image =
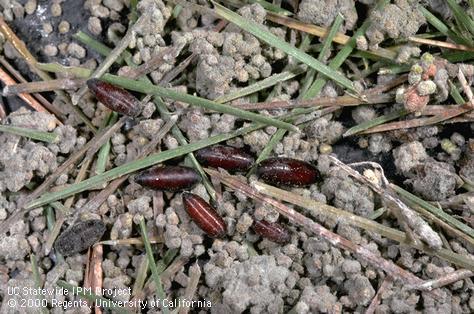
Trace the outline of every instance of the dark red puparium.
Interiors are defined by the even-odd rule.
[[[314,166],[304,161],[290,158],[270,158],[263,161],[257,166],[257,175],[264,181],[272,185],[293,187],[306,186],[315,183],[319,177],[319,172]]]
[[[226,224],[220,215],[216,211],[212,206],[199,196],[188,192],[184,192],[182,196],[183,200],[184,207],[187,212],[193,221],[207,234],[211,237],[223,237],[226,233]]]
[[[276,243],[283,244],[287,243],[292,239],[287,229],[277,223],[274,223],[263,220],[259,221],[255,220],[252,227],[255,233]]]
[[[248,154],[241,149],[229,146],[219,145],[215,145],[213,146],[204,148],[196,152],[195,155],[198,161],[205,166],[209,166],[215,168],[221,168],[225,169],[229,171],[245,171],[249,169],[255,161],[254,157]]]
[[[142,172],[135,177],[135,182],[141,185],[152,188],[157,190],[170,191],[172,192],[182,190],[190,189],[196,184],[200,182],[201,178],[197,172],[192,168],[181,166],[167,166],[163,167],[156,167]]]
[[[138,99],[126,90],[116,86],[100,80],[96,79],[91,79],[87,81],[88,87],[98,100],[110,109],[119,113],[130,116],[135,117],[140,113],[140,103]]]

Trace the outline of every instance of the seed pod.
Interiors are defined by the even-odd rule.
[[[58,252],[64,256],[70,256],[74,254],[79,253],[85,250],[91,246],[98,241],[102,237],[106,230],[105,224],[100,220],[95,219],[80,222],[76,224],[69,229],[60,234],[55,243],[55,247]]]
[[[283,244],[287,243],[292,239],[287,229],[278,223],[274,223],[263,220],[259,221],[255,220],[251,228],[255,231],[255,233],[276,243]]]
[[[254,158],[250,155],[246,153],[241,149],[229,146],[220,145],[216,145],[211,147],[207,147],[197,151],[195,155],[199,162],[206,166],[217,168],[219,167],[231,171],[245,171],[251,167],[254,162]]]
[[[201,180],[201,179],[197,172],[192,168],[181,166],[167,166],[163,167],[156,167],[142,172],[135,177],[135,183],[158,190],[170,191],[172,192],[191,188]]]
[[[140,113],[140,103],[138,99],[126,90],[100,80],[96,79],[91,79],[87,81],[88,87],[98,100],[102,103],[107,107],[112,110],[122,114],[134,117]]]
[[[294,187],[310,185],[316,182],[319,176],[318,170],[310,164],[301,160],[286,158],[269,158],[260,163],[257,168],[257,175],[265,182],[278,186],[285,186]]]
[[[223,219],[219,215],[214,208],[203,199],[199,196],[191,193],[186,192],[182,194],[183,198],[183,202],[185,209],[193,221],[205,232],[211,237],[223,237],[226,233],[226,224]]]

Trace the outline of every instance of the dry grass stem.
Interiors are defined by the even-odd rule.
[[[374,104],[387,103],[393,101],[393,96],[386,94],[379,94],[377,95],[368,95],[363,99],[351,95],[347,95],[336,97],[319,97],[306,100],[280,100],[267,102],[251,103],[233,103],[232,106],[247,110],[267,110],[284,109],[303,108],[319,106],[325,107],[334,106],[342,107],[345,106],[355,106],[363,104]]]
[[[468,99],[468,104],[470,105],[471,109],[474,107],[473,97],[473,93],[470,87],[470,83],[468,83],[461,69],[459,69],[457,77],[460,82],[464,92],[466,95]]]
[[[443,243],[439,236],[416,212],[411,209],[397,196],[395,192],[390,189],[390,185],[384,174],[383,168],[379,164],[372,162],[363,162],[356,164],[352,164],[352,166],[364,166],[369,165],[378,170],[378,174],[372,170],[368,171],[364,174],[371,175],[371,178],[358,172],[342,162],[333,156],[328,156],[334,164],[349,175],[358,181],[368,186],[382,198],[384,205],[392,209],[399,222],[405,227],[405,231],[409,234],[411,233],[410,229],[413,230],[412,240],[416,241],[415,235],[420,238],[433,249],[438,250],[442,247]]]
[[[442,248],[436,251],[431,249],[422,243],[415,243],[411,242],[406,234],[400,231],[375,222],[374,220],[358,216],[351,213],[297,194],[271,186],[261,182],[255,181],[251,185],[260,192],[266,195],[292,204],[308,210],[314,216],[329,217],[339,222],[365,230],[379,234],[394,241],[413,247],[430,255],[438,256],[439,258],[450,262],[461,267],[474,270],[474,261],[468,257]]]
[[[417,36],[409,36],[408,41],[416,43],[445,48],[456,50],[467,51],[474,52],[474,48],[465,45],[452,43],[429,39],[416,37]]]
[[[102,245],[97,245],[92,248],[91,261],[92,266],[90,269],[91,285],[92,291],[99,292],[97,291],[102,291],[103,279],[102,265],[103,255],[103,249]],[[97,306],[95,306],[95,314],[101,314],[102,310]]]
[[[96,208],[100,207],[101,204],[107,200],[108,196],[115,192],[120,185],[128,179],[130,175],[126,175],[116,179],[111,182],[96,195],[83,206],[80,211],[77,212],[76,215],[80,214],[80,212],[87,212],[92,211]],[[147,145],[137,157],[137,158],[141,158],[145,157],[153,152],[153,151],[165,136],[175,124],[178,118],[177,116],[171,116],[171,117],[160,130],[156,135],[152,141]]]
[[[33,95],[47,110],[51,112],[58,117],[59,120],[64,121],[65,117],[61,110],[54,105],[39,93],[33,93]],[[5,67],[6,70],[13,76],[14,76],[17,81],[21,83],[27,83],[27,80],[2,56],[0,56],[0,64]]]
[[[401,280],[406,284],[417,284],[423,281],[411,273],[403,269],[394,263],[379,256],[367,249],[354,243],[347,239],[339,235],[332,232],[321,225],[279,202],[269,197],[265,196],[247,184],[236,178],[227,174],[223,174],[215,170],[205,169],[208,174],[218,177],[224,184],[250,197],[273,206],[280,214],[286,217],[292,222],[303,227],[314,234],[323,238],[328,241],[331,245],[351,252],[374,267],[384,271],[389,275]],[[433,291],[435,296],[441,296],[438,292]]]
[[[436,279],[428,280],[418,285],[410,287],[410,288],[418,290],[429,291],[449,285],[461,280],[463,280],[474,276],[474,272],[469,270],[462,269],[460,270],[454,271],[450,273],[440,277]]]
[[[63,225],[66,219],[66,212],[70,209],[72,205],[74,200],[74,196],[70,196],[64,203],[64,210],[56,210],[57,218],[52,231],[49,234],[47,240],[45,244],[45,255],[49,254],[57,237],[58,236]],[[75,180],[75,184],[81,181],[85,178],[87,174],[87,170],[88,170],[92,160],[90,160],[83,163]]]
[[[173,59],[177,57],[176,53],[178,49],[168,47],[161,50],[158,54],[154,55],[151,59],[137,67],[129,67],[123,75],[133,79],[136,79],[142,76],[146,75],[155,70],[160,66],[165,63],[167,58]]]
[[[126,246],[133,245],[142,245],[144,244],[142,238],[126,238],[128,239],[107,240],[98,242],[96,245],[104,245],[113,246],[128,245]],[[159,237],[150,237],[149,239],[151,244],[163,243],[163,237],[157,236]]]
[[[25,44],[15,33],[8,25],[2,17],[0,17],[0,31],[4,36],[12,45],[17,51],[25,60],[30,67],[31,70],[35,73],[42,79],[46,81],[51,79],[48,73],[45,72],[38,67],[38,63],[34,56],[29,52]],[[62,98],[71,108],[74,112],[87,126],[91,131],[95,134],[97,130],[90,121],[78,107],[71,104],[69,96],[61,90],[55,91],[56,95]]]
[[[298,30],[321,38],[325,37],[329,33],[329,29],[322,27],[317,26],[313,24],[305,23],[295,19],[279,15],[275,13],[267,11],[266,19],[278,24],[286,26],[292,29]],[[380,48],[373,51],[368,51],[380,56],[382,56],[387,59],[395,59],[397,54],[391,50]],[[352,38],[342,33],[337,33],[333,38],[333,42],[344,45]]]
[[[43,105],[38,102],[34,97],[26,93],[20,93],[17,95],[31,107],[35,110],[39,112],[43,112],[50,113],[47,109],[43,107]],[[8,86],[16,85],[17,84],[10,75],[1,68],[0,69],[0,79],[7,87],[8,89]],[[62,122],[57,119],[57,123],[62,125]]]
[[[196,263],[189,267],[189,278],[190,278],[187,286],[185,292],[183,299],[186,300],[193,300],[194,296],[196,292],[200,277],[201,277],[201,271],[200,267],[196,261]],[[189,307],[183,307],[179,309],[178,314],[185,314],[189,313],[190,309]]]
[[[368,134],[391,131],[403,129],[406,129],[432,125],[440,123],[447,123],[452,119],[470,112],[472,109],[471,107],[461,106],[454,106],[457,108],[447,108],[443,110],[442,108],[431,108],[435,106],[428,106],[421,113],[426,115],[436,113],[436,115],[429,117],[425,117],[407,120],[391,122],[373,127],[365,130],[358,134]]]
[[[34,93],[47,91],[62,90],[70,90],[78,88],[85,85],[86,79],[76,79],[64,78],[54,80],[33,82],[10,85],[5,86],[3,90],[3,95],[6,96],[15,95],[23,93]]]
[[[374,314],[382,298],[383,293],[388,289],[391,284],[393,280],[390,276],[386,276],[383,281],[376,294],[372,300],[369,306],[365,312],[365,314]]]

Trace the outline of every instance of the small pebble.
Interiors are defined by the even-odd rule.
[[[91,10],[91,13],[95,16],[99,17],[100,18],[106,18],[109,16],[110,12],[107,8],[101,5],[94,5]]]
[[[67,47],[68,47],[67,43],[60,43],[57,47],[59,51],[60,54],[62,55],[66,55],[67,53]]]
[[[69,32],[70,28],[70,24],[66,21],[65,22],[64,20],[59,23],[58,28],[59,32],[62,34]]]
[[[368,42],[365,36],[358,36],[356,39],[356,44],[358,49],[364,51],[368,49]]]
[[[51,6],[51,13],[53,17],[57,17],[62,15],[62,11],[61,4],[58,2],[54,2]]]
[[[76,43],[73,42],[69,44],[67,48],[67,52],[72,56],[80,59],[85,57],[86,55],[86,50],[81,46]]]
[[[90,17],[88,21],[88,30],[94,35],[100,35],[102,31],[102,28],[100,19],[94,16],[92,17]]]
[[[49,57],[51,57],[56,56],[58,52],[58,48],[56,46],[49,44],[45,46],[43,50],[45,55]]]
[[[332,146],[324,143],[319,146],[319,150],[321,154],[328,154],[332,153]]]
[[[37,5],[37,1],[35,0],[29,0],[25,5],[24,7],[26,14],[30,15],[34,13],[36,11]]]
[[[15,1],[12,1],[12,8],[13,14],[14,14],[16,19],[23,19],[25,11],[24,7],[22,5]]]
[[[417,87],[418,94],[421,96],[424,96],[432,94],[436,92],[436,88],[437,88],[436,84],[432,81],[431,80],[427,80],[419,83]]]
[[[53,25],[52,27],[51,23],[47,22],[43,24],[43,30],[46,34],[50,34],[53,30]]]
[[[452,134],[450,139],[451,139],[452,142],[458,146],[463,146],[465,144],[465,140],[464,136],[456,132]]]
[[[113,0],[103,0],[102,2],[104,6],[110,9],[118,12],[122,11],[122,10],[124,6],[123,1]]]
[[[0,220],[5,220],[7,217],[7,213],[5,208],[0,208]]]

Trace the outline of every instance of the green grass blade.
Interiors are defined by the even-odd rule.
[[[202,182],[211,198],[216,201],[216,194],[212,184],[202,168],[202,167],[195,157],[193,153],[189,153],[187,156],[195,169],[200,175],[202,179]],[[162,100],[158,97],[154,97],[153,101],[161,116],[163,119],[168,120],[170,116],[168,109]],[[173,135],[177,140],[179,144],[183,146],[189,144],[186,138],[180,129],[176,125],[172,127],[171,131]]]
[[[43,285],[42,284],[41,278],[39,273],[39,269],[37,263],[36,256],[33,254],[30,255],[30,260],[33,274],[33,278],[37,289],[42,289]],[[41,313],[45,314],[49,312],[47,308],[40,305]],[[38,299],[41,300],[45,300],[45,298],[43,294],[39,294]],[[42,304],[42,302],[39,303]]]
[[[109,138],[106,143],[102,145],[98,153],[97,154],[97,159],[95,173],[98,174],[103,173],[105,170],[109,155],[111,147],[111,143]],[[108,126],[112,126],[118,119],[118,113],[114,112],[112,112],[109,118],[107,123],[104,127],[108,125]]]
[[[266,1],[262,0],[249,0],[250,3],[257,3],[261,5],[264,8],[269,11],[276,13],[280,15],[288,16],[292,16],[294,14],[293,13],[278,6]]]
[[[429,11],[425,8],[423,6],[419,6],[419,10],[424,16],[430,25],[431,25],[435,28],[440,32],[451,39],[458,44],[470,45],[470,43],[463,38],[459,36],[454,32],[444,23]]]
[[[175,158],[202,148],[236,137],[261,128],[262,124],[254,124],[254,125],[236,130],[229,133],[218,135],[189,144],[173,149],[154,154],[144,158],[130,162],[78,183],[73,184],[62,190],[50,193],[46,193],[42,196],[31,202],[25,207],[29,209],[35,208],[52,202],[84,191],[127,174],[143,169],[170,159]]]
[[[326,55],[329,51],[330,50],[333,39],[336,35],[341,27],[341,26],[344,21],[344,17],[339,13],[338,13],[335,18],[326,38],[324,40],[322,48],[318,56],[318,61],[323,61]]]
[[[274,149],[277,144],[281,141],[286,133],[286,130],[278,129],[272,137],[269,142],[262,151],[259,155],[257,159],[255,164],[259,163],[268,157]],[[324,48],[325,45],[328,50],[333,38],[339,29],[338,24],[343,22],[342,16],[338,15],[328,35],[325,40],[323,48],[319,54],[318,60],[322,60],[326,52]],[[324,79],[316,80],[316,81],[308,88],[308,90],[302,94],[302,99],[309,99],[313,97],[321,90],[326,81]],[[255,165],[249,171],[247,175],[249,175],[253,173],[255,169]],[[292,111],[295,112],[300,112],[299,108]],[[312,78],[307,78],[308,80],[312,80]]]
[[[116,301],[111,300],[101,296],[99,296],[93,293],[86,293],[84,288],[79,287],[68,283],[62,280],[58,280],[56,284],[61,287],[69,291],[70,294],[77,295],[83,298],[88,300],[89,302],[94,303],[98,300],[100,300],[101,307],[107,309],[113,310],[113,313],[124,314],[132,314],[132,311],[126,308],[118,306]]]
[[[306,51],[308,50],[312,39],[312,36],[308,34],[305,34],[298,48],[301,50]],[[276,85],[266,97],[266,101],[269,101],[273,99],[277,94],[281,86],[281,84]],[[287,71],[291,70],[294,66],[294,61],[289,59],[290,62],[284,66],[283,71]],[[310,68],[310,71],[315,71],[314,69]],[[254,100],[256,101],[249,101],[252,102],[258,102],[258,100]]]
[[[248,172],[247,176],[251,175],[255,170],[258,164],[269,156],[275,147],[281,140],[286,133],[286,131],[281,129],[278,129],[273,135],[267,144],[261,152],[256,160],[255,164]]]
[[[53,210],[51,206],[47,206],[45,212],[46,210],[46,220],[48,231],[49,229],[50,233],[53,228],[55,223],[55,215]]]
[[[128,18],[129,16],[129,25],[135,23],[138,18],[137,7],[139,0],[130,0],[130,12]]]
[[[456,104],[461,105],[465,103],[465,101],[458,89],[452,82],[453,81],[449,80],[448,81],[450,88],[450,94],[456,103]]]
[[[61,212],[64,216],[69,216],[71,214],[71,210],[59,202],[53,202],[49,204],[49,205],[56,210]]]
[[[41,141],[49,143],[54,143],[58,141],[58,136],[56,133],[50,132],[45,132],[26,128],[4,125],[0,125],[0,132],[4,132],[21,136],[27,137],[32,139]]]
[[[46,217],[47,227],[50,234],[53,232],[56,220],[56,216],[51,206],[47,206],[46,209],[46,214],[45,212]],[[57,264],[64,262],[64,258],[59,252],[55,252],[55,254],[57,258]]]
[[[469,61],[474,59],[474,54],[473,52],[465,51],[446,51],[439,56],[447,60],[452,63],[456,63]]]
[[[161,281],[160,274],[158,271],[155,260],[153,256],[153,252],[148,237],[146,226],[143,217],[140,221],[140,225],[141,233],[143,240],[149,264],[155,284],[158,296],[162,300],[166,300],[166,295]],[[162,307],[162,312],[166,314],[170,312],[167,307]]]
[[[349,91],[356,92],[351,81],[336,71],[321,63],[321,62],[277,37],[253,21],[246,19],[221,5],[214,2],[213,3],[215,7],[214,12],[220,17],[236,25],[255,36],[266,43],[283,51],[289,55],[313,68],[320,73],[324,75],[338,84],[348,89]]]
[[[474,22],[460,5],[454,0],[446,0],[447,3],[453,13],[454,16],[458,24],[458,27],[467,29],[471,34],[472,35],[474,35]]]
[[[396,119],[404,116],[408,114],[408,113],[405,109],[401,109],[401,110],[390,113],[376,118],[359,124],[353,127],[346,131],[343,135],[343,137],[348,137],[376,126]]]
[[[83,67],[69,66],[65,66],[56,62],[54,63],[37,63],[37,67],[41,70],[54,73],[66,73],[72,76],[74,76],[82,78],[87,78],[92,74],[92,70]]]
[[[166,268],[167,266],[171,264],[171,263],[177,255],[179,253],[179,249],[168,249],[161,260],[156,263],[158,272],[161,274]]]
[[[196,106],[211,110],[236,116],[240,118],[249,120],[293,131],[298,131],[298,128],[288,123],[265,116],[237,108],[227,105],[221,104],[202,98],[195,96],[182,93],[146,82],[138,81],[108,74],[102,77],[103,80],[115,85],[131,90],[147,94],[153,94],[162,97],[184,102]]]
[[[146,94],[151,94],[162,97],[184,102],[196,106],[211,110],[236,116],[240,118],[281,128],[292,131],[299,131],[298,128],[291,124],[245,110],[240,109],[227,105],[221,104],[199,97],[178,92],[171,89],[164,88],[142,80],[134,80],[109,74],[105,74],[102,78],[103,80],[124,88]],[[57,64],[41,64],[40,67],[46,71],[57,72],[63,72],[71,69]],[[93,72],[83,68],[74,68],[74,74],[81,77],[87,77]]]
[[[303,95],[306,94],[307,91],[310,87],[313,82],[317,72],[312,68],[310,68],[306,73],[306,74],[301,83],[301,87],[299,91],[298,99],[302,99]],[[311,37],[309,34],[305,34],[305,36],[302,44],[306,42],[307,41],[311,41]],[[274,94],[270,99],[273,98]],[[301,46],[300,44],[300,48],[301,50]]]
[[[171,263],[179,252],[179,250],[177,249],[168,249],[166,253],[164,254],[163,258],[156,263],[156,266],[158,274],[161,275]],[[154,280],[153,275],[152,278],[147,281],[146,282],[145,286],[150,286]]]
[[[324,58],[328,53],[331,47],[332,41],[334,37],[337,33],[341,26],[344,21],[343,16],[339,13],[336,17],[330,29],[328,34],[324,40],[322,48],[318,56],[318,61],[323,62]],[[301,99],[305,99],[305,94],[306,96],[310,88],[316,74],[316,72],[314,69],[310,69],[307,73],[304,84],[301,89]]]
[[[277,84],[277,83],[289,80],[303,73],[304,69],[299,68],[292,71],[287,71],[277,74],[271,76],[248,86],[240,89],[236,91],[220,97],[214,100],[219,103],[224,103],[246,96],[262,90]]]
[[[407,199],[425,209],[434,215],[447,223],[452,226],[460,230],[470,237],[474,239],[474,230],[465,224],[454,218],[439,208],[430,204],[422,199],[398,186],[391,184],[391,187],[403,198]]]
[[[104,56],[109,54],[111,50],[111,49],[102,43],[98,41],[94,40],[85,33],[81,31],[80,31],[73,35],[73,38],[87,45],[94,50],[100,54]],[[124,56],[130,58],[132,58],[132,56],[129,52],[125,50],[121,55],[121,56],[114,61],[119,64],[123,64],[124,62]]]
[[[369,215],[367,218],[371,220],[375,220],[381,216],[386,212],[386,208],[384,207],[382,207],[378,209]]]
[[[336,71],[353,51],[356,45],[356,41],[358,37],[364,35],[366,31],[370,25],[369,19],[366,19],[362,25],[349,40],[345,45],[331,61],[328,66],[332,70]],[[318,78],[309,89],[307,93],[304,95],[303,99],[309,99],[315,97],[320,91],[324,86],[326,82],[324,78]],[[387,0],[383,0],[380,5],[385,5],[383,4],[388,3]]]

